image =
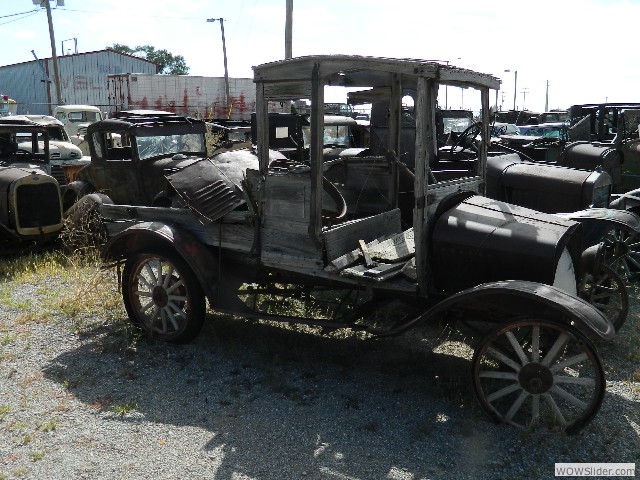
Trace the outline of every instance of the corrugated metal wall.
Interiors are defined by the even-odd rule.
[[[132,73],[148,73],[153,74],[157,71],[155,64],[135,57],[105,50],[74,55],[60,56],[58,60],[62,101],[66,104],[82,104],[95,105],[102,109],[108,109],[107,75],[111,74]],[[57,104],[54,84],[46,82],[42,64],[50,80],[54,80],[52,59],[41,59],[40,64],[35,61],[0,67],[0,93],[8,95],[18,103],[17,114],[50,114]]]
[[[165,110],[201,118],[228,118],[225,99],[225,81],[223,77],[180,76],[175,75],[110,75],[108,81],[110,110],[145,109]],[[229,89],[232,105],[230,118],[235,120],[250,119],[251,113],[255,111],[255,86],[251,78],[229,78]]]

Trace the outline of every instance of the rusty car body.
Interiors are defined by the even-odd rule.
[[[33,158],[39,158],[40,168],[50,175],[57,179],[60,185],[65,185],[74,180],[77,173],[80,169],[89,163],[88,159],[83,156],[80,148],[73,144],[66,132],[62,123],[54,117],[45,115],[18,115],[4,118],[4,123],[9,124],[25,125],[36,124],[47,130],[47,148],[46,161],[42,161],[45,156],[45,138],[41,134],[37,143],[32,143],[31,134],[24,133],[22,138],[18,137],[18,148],[23,151],[30,151],[34,154]]]
[[[485,197],[490,90],[500,87],[497,77],[430,61],[337,55],[291,58],[255,67],[257,149],[235,150],[179,164],[164,175],[172,191],[161,190],[172,200],[160,206],[103,204],[100,210],[111,237],[103,250],[106,261],[124,265],[122,280],[123,301],[131,321],[150,334],[167,341],[185,342],[197,335],[205,319],[206,299],[212,308],[245,317],[369,331],[378,337],[397,335],[430,321],[443,320],[470,323],[484,331],[471,362],[472,380],[480,405],[498,420],[523,428],[535,427],[576,433],[594,417],[603,399],[605,378],[593,339],[608,340],[615,334],[612,323],[603,313],[577,295],[581,275],[600,261],[599,247],[583,253],[580,223]],[[481,142],[469,173],[451,180],[435,181],[429,167],[437,160],[436,98],[440,83],[479,90],[482,104]],[[389,107],[385,152],[324,161],[324,91],[327,86],[349,86],[349,104],[384,100]],[[311,100],[309,162],[274,163],[269,146],[269,103]],[[328,291],[342,292],[327,315],[310,316],[268,311],[246,297],[261,295],[317,297]],[[382,325],[368,324],[366,313],[393,298],[417,309],[414,315]],[[395,153],[406,150],[402,144],[402,98],[408,94],[414,98],[412,159],[404,164]]]
[[[0,122],[0,253],[14,253],[45,244],[56,238],[63,227],[62,209],[60,188],[56,179],[46,173],[46,167],[49,163],[49,145],[47,128],[32,122],[13,121],[14,117],[1,117]],[[21,148],[27,140],[32,148],[28,149]]]
[[[205,134],[207,130],[204,121],[189,118],[162,111],[122,111],[112,118],[92,123],[87,128],[86,138],[91,156],[91,162],[79,171],[75,181],[66,186],[63,195],[64,209],[69,209],[84,195],[94,192],[104,193],[115,203],[149,206],[162,201],[168,185],[165,176],[168,173],[179,170],[206,155]]]

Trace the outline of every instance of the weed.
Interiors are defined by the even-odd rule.
[[[6,334],[1,336],[0,337],[0,346],[5,346],[17,340],[19,335],[15,334]]]
[[[29,473],[29,469],[26,467],[22,467],[22,466],[14,469],[12,473],[14,477],[23,477],[27,475]]]
[[[6,415],[11,411],[11,407],[7,405],[0,405],[0,421],[3,420]]]
[[[45,455],[45,453],[41,451],[35,451],[29,453],[29,456],[33,462],[38,461],[43,459]]]
[[[41,431],[46,432],[48,432],[56,430],[57,426],[57,421],[55,417],[44,423],[40,426]]]
[[[130,401],[120,405],[115,405],[111,407],[113,411],[117,414],[121,416],[124,416],[130,413],[139,407],[139,403],[132,401]]]

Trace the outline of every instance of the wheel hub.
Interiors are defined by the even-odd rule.
[[[156,286],[152,293],[152,298],[155,304],[161,307],[165,307],[168,303],[168,295],[165,288],[162,286]]]
[[[541,394],[547,392],[553,386],[553,375],[549,368],[539,363],[530,363],[524,366],[523,366],[519,373],[518,380],[523,389],[532,394]]]
[[[625,242],[621,241],[618,241],[613,244],[613,254],[615,258],[623,257],[624,256],[628,255],[630,251],[629,247]]]

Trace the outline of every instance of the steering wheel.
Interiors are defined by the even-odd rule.
[[[347,205],[345,199],[335,185],[323,176],[323,189],[336,204],[337,207],[335,211],[325,211],[323,208],[322,215],[323,220],[338,220],[343,218],[347,212]]]
[[[461,133],[455,141],[451,147],[451,155],[453,156],[456,152],[459,146],[461,149],[461,153],[463,153],[466,146],[471,147],[476,154],[478,150],[474,142],[476,138],[480,133],[482,129],[482,124],[478,122],[474,122]]]

